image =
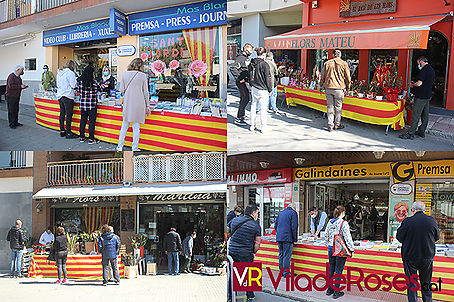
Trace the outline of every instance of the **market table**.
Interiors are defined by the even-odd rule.
[[[395,130],[399,130],[403,128],[405,124],[404,120],[405,100],[387,101],[380,101],[363,98],[345,96],[342,108],[342,117],[344,117],[371,124],[388,126],[386,133],[390,127]],[[303,105],[316,110],[321,111],[326,113],[327,109],[326,96],[318,91],[286,86],[278,85],[278,92],[284,92],[288,106]]]
[[[103,272],[101,263],[102,257],[101,255],[68,255],[66,266],[67,268],[67,279],[92,279],[101,280]],[[45,278],[57,278],[58,274],[57,270],[56,263],[47,260],[48,255],[33,255],[31,259],[30,269],[29,267],[28,277],[37,277],[41,276]],[[119,255],[118,260],[118,265],[120,277],[124,277],[124,266]]]
[[[227,123],[226,118],[222,118],[188,114],[165,111],[153,111],[151,115],[146,118],[146,123],[141,126],[139,148],[146,150],[157,151],[225,151],[227,148]],[[117,107],[105,105],[98,105],[95,133],[95,137],[102,141],[117,144],[122,122],[122,109]],[[59,107],[58,100],[42,97],[35,97],[36,122],[40,125],[55,130],[59,130]],[[74,133],[79,134],[80,112],[78,103],[75,103],[71,129]],[[132,146],[132,127],[129,127],[125,145]],[[87,124],[86,136],[88,134],[88,122]]]
[[[365,250],[357,249],[353,257],[348,259],[346,263],[346,267],[350,267],[361,268],[365,275],[370,274],[376,274],[380,276],[386,273],[393,275],[400,273],[404,273],[400,252]],[[328,261],[327,246],[317,246],[297,243],[294,247],[291,260],[295,267],[296,274],[308,274],[311,278],[317,274],[325,273],[325,266]],[[442,301],[454,301],[454,258],[448,257],[436,256],[434,259],[434,265],[432,282],[437,283],[440,276],[442,279],[442,289],[441,293],[433,292],[433,298]],[[269,267],[274,270],[279,270],[279,263],[277,243],[263,239],[260,248],[255,257],[254,262],[261,262],[263,268]],[[406,295],[406,291],[402,292],[398,291],[393,288],[391,291]],[[358,277],[360,275],[352,270],[352,276]],[[374,278],[369,281],[372,284],[378,284]],[[347,274],[345,268],[343,274]],[[387,279],[392,281],[392,278]]]

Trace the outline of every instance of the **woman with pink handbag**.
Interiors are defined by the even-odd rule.
[[[334,209],[334,218],[329,221],[326,230],[326,237],[328,248],[330,281],[334,274],[342,274],[347,258],[352,257],[354,250],[354,246],[348,223],[343,219],[345,216],[345,210],[344,206],[340,205]],[[339,290],[339,286],[338,284],[334,286],[338,289],[334,290],[330,285],[325,295],[333,295],[333,298],[336,299],[343,296],[345,293]],[[336,278],[338,281],[340,278]]]

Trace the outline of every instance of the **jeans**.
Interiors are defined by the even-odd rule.
[[[10,274],[13,275],[15,271],[16,273],[16,275],[21,276],[21,262],[22,258],[23,250],[16,249],[12,249],[11,265],[10,270]]]
[[[185,255],[184,260],[183,267],[183,271],[189,271],[190,267],[191,259],[191,257],[186,257]]]
[[[117,258],[106,259],[104,258],[102,259],[103,275],[103,283],[107,283],[109,279],[109,271],[111,266],[113,273],[113,277],[115,281],[119,283],[120,281],[120,277],[117,262]],[[109,268],[109,264],[110,262],[110,266]]]
[[[335,89],[326,89],[327,108],[327,112],[328,124],[329,127],[340,126],[341,119],[342,115],[342,105],[344,97],[344,93],[343,90]]]
[[[293,244],[292,242],[283,242],[279,241],[278,243],[279,253],[279,267],[280,271],[283,266],[285,269],[284,276],[288,274],[289,274],[290,270],[291,256],[292,256]]]
[[[272,91],[270,97],[269,95],[269,100],[268,109],[271,104],[271,108],[274,112],[278,111],[276,103],[277,99],[277,87],[274,87]]]
[[[177,252],[169,252],[167,253],[168,259],[168,264],[169,274],[178,274],[179,272],[179,253]],[[172,272],[172,264],[174,261],[174,269]]]
[[[411,260],[403,260],[403,264],[405,273],[408,278],[412,275],[417,273],[419,270],[419,281],[422,287],[424,283],[430,290],[430,285],[432,279],[433,265],[433,259],[422,259],[417,261]],[[416,286],[412,283],[410,283],[407,292],[407,297],[409,302],[417,302],[417,292],[409,289]],[[432,301],[432,292],[431,290],[424,291],[421,287],[422,295],[422,301],[427,302]]]
[[[240,94],[240,100],[239,107],[237,115],[237,118],[243,120],[245,116],[245,111],[246,107],[250,101],[250,93],[246,83],[241,83],[238,81],[236,81],[236,84],[239,90]]]
[[[254,255],[252,254],[247,255],[239,254],[229,254],[233,259],[234,262],[241,262],[252,263],[254,259]],[[229,279],[228,284],[228,299],[231,299],[232,297],[233,288],[231,286],[232,282],[231,279],[233,275],[233,272],[231,272],[228,277]],[[254,298],[255,296],[254,292],[246,292],[247,298]]]
[[[66,97],[63,97],[59,99],[60,111],[59,124],[60,122],[60,130],[61,132],[66,131],[66,133],[69,134],[71,133],[71,128],[72,118],[73,114],[74,100],[70,99]],[[65,117],[66,119],[66,130],[65,129]]]
[[[428,124],[429,118],[429,104],[431,99],[423,99],[415,98],[412,111],[412,123],[410,128],[408,132],[414,136],[417,130],[420,134],[424,134],[426,130]],[[419,127],[419,129],[418,130],[419,121],[421,119],[422,123]]]
[[[262,131],[267,129],[267,115],[268,115],[267,111],[269,96],[269,94],[267,90],[260,90],[254,87],[253,86],[251,90],[252,92],[252,99],[250,115],[251,117],[250,125],[251,123],[251,128],[255,128],[255,122],[256,116],[257,104],[260,103],[260,113],[261,117]]]
[[[345,257],[332,256],[333,251],[333,247],[332,246],[328,246],[329,266],[330,281],[334,274],[342,274],[347,258]],[[334,285],[337,289],[339,292],[339,284]],[[328,287],[333,290],[335,290],[330,286]],[[336,280],[340,280],[340,278],[335,278]]]
[[[132,123],[133,133],[133,137],[132,150],[134,151],[138,150],[140,134],[140,123],[136,122]],[[125,141],[126,134],[129,127],[129,122],[123,121],[119,137],[119,142],[117,147],[118,149],[122,149],[124,145]]]
[[[58,257],[56,254],[56,263],[58,271],[58,279],[61,279],[63,274],[63,278],[67,279],[67,272],[66,265],[67,257]]]
[[[95,139],[94,135],[95,131],[96,118],[97,114],[97,109],[95,106],[95,108],[88,110],[83,110],[81,109],[80,132],[80,136],[81,138],[85,138],[85,131],[87,120],[88,118],[89,122],[89,139],[93,140]]]
[[[6,97],[8,113],[8,116],[9,126],[17,126],[18,122],[19,104],[19,102],[20,98]]]

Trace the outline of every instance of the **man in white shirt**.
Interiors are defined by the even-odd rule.
[[[46,231],[42,234],[39,240],[39,243],[42,245],[50,246],[54,240],[54,236],[52,232],[52,228],[49,226]]]

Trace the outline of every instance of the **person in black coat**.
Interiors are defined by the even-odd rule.
[[[168,257],[168,267],[170,275],[179,275],[179,256],[182,252],[182,243],[180,235],[176,231],[176,227],[172,225],[169,232],[165,235],[164,242],[164,246],[165,252]],[[174,262],[176,267],[172,270],[172,262]]]
[[[67,248],[68,243],[64,227],[58,227],[56,232],[56,236],[52,248],[55,254],[55,258],[58,271],[58,280],[53,283],[57,284],[66,283],[67,281],[67,273],[66,264],[68,252],[68,246]],[[61,279],[63,274],[63,280]]]
[[[14,226],[8,231],[7,239],[10,243],[10,247],[12,252],[11,262],[10,273],[11,278],[16,277],[22,278],[21,267],[21,262],[24,245],[24,237],[23,232],[21,228],[22,223],[20,220],[16,220],[15,226]],[[16,275],[14,274],[16,271]]]
[[[241,216],[243,212],[243,208],[240,206],[235,206],[233,210],[230,211],[227,215],[227,219],[226,224],[227,224],[233,219],[238,216]]]
[[[430,284],[432,279],[433,265],[433,259],[435,255],[435,242],[439,240],[440,236],[438,227],[436,221],[433,217],[424,214],[425,206],[425,202],[414,202],[412,208],[413,215],[404,219],[397,231],[397,240],[402,243],[401,255],[405,272],[408,278],[412,275],[419,273],[419,279],[421,286],[423,302],[432,301],[432,292],[430,289]],[[417,291],[412,291],[411,287],[415,285],[411,282],[407,290],[408,302],[417,302]]]
[[[111,72],[108,66],[104,66],[103,70],[102,75],[99,82],[100,82],[101,90],[102,93],[110,94],[111,89],[112,90],[115,90],[116,81],[114,77],[111,74]]]

